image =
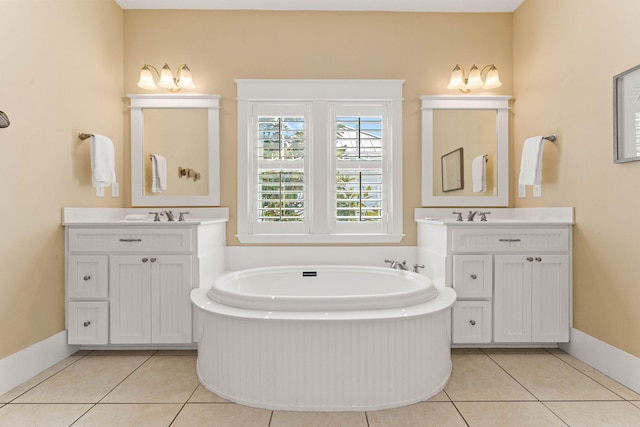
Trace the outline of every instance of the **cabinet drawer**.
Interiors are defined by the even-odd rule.
[[[453,255],[453,287],[455,290],[458,298],[490,298],[492,294],[493,277],[492,270],[493,259],[492,255],[486,254],[482,255]]]
[[[68,309],[67,317],[68,329],[68,344],[93,344],[95,345],[108,343],[108,304],[106,301],[100,302],[68,302]]]
[[[68,239],[70,251],[95,252],[149,252],[153,251],[174,252],[190,252],[192,248],[192,229],[166,229],[161,230],[155,229],[101,229],[73,228],[69,229]]]
[[[106,298],[108,295],[108,256],[104,255],[90,255],[86,256],[80,255],[72,255],[68,257],[68,281],[67,294],[68,298],[76,299],[81,298]]]
[[[488,343],[492,341],[491,333],[492,329],[491,320],[492,319],[491,312],[491,301],[456,301],[453,307],[452,316],[452,342],[457,344],[470,343]]]
[[[468,228],[462,229],[453,229],[452,234],[452,251],[457,252],[502,252],[525,251],[569,251],[569,231],[566,227],[546,228],[500,228],[490,229],[484,228],[472,229]]]

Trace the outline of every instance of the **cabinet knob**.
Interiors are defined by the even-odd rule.
[[[83,324],[84,327],[87,327],[91,325],[91,322],[89,321],[85,321]]]
[[[147,258],[142,258],[142,262],[145,263],[149,261],[149,259]]]
[[[469,323],[473,326],[477,325],[476,324],[476,321],[474,320],[470,320]]]
[[[527,261],[532,262],[533,261],[533,257],[527,257],[526,259]]]
[[[90,275],[86,275],[83,277],[84,281],[88,281],[92,278],[91,277]]]
[[[541,262],[542,260],[542,258],[541,257],[537,257],[534,259],[538,262]]]
[[[157,258],[153,257],[149,260],[153,263],[157,261]]]
[[[475,274],[471,274],[470,278],[471,276],[471,280],[472,278],[473,280],[477,279],[477,275]]]

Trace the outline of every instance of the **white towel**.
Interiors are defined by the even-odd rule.
[[[484,192],[487,190],[486,185],[486,161],[484,155],[476,156],[472,161],[472,182],[473,192]]]
[[[152,193],[160,193],[167,189],[167,165],[166,158],[160,155],[156,154],[152,154],[152,187],[151,189]]]
[[[534,185],[534,191],[539,191],[541,186],[542,174],[542,163],[543,147],[544,141],[543,136],[536,136],[526,139],[523,145],[519,178],[519,196],[522,197],[526,196],[525,185]]]
[[[106,187],[116,182],[115,167],[115,156],[113,143],[109,138],[102,135],[95,134],[91,137],[90,154],[92,174],[92,185],[95,187]]]

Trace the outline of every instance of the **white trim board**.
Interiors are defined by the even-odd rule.
[[[80,348],[76,346],[67,345],[67,331],[65,330],[32,345],[18,352],[8,356],[0,360],[0,395],[4,394],[38,374],[76,352]]]
[[[640,394],[640,359],[613,346],[597,339],[577,329],[571,328],[571,339],[570,343],[558,345],[561,349],[598,370],[613,379]]]

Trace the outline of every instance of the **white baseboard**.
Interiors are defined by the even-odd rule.
[[[640,394],[640,359],[613,346],[597,339],[579,330],[571,328],[571,342],[566,344],[561,344],[560,348],[570,354],[598,370],[613,379]]]
[[[64,359],[78,350],[79,346],[72,346],[67,344],[67,331],[64,330],[56,334],[0,360],[0,396],[53,365]]]

